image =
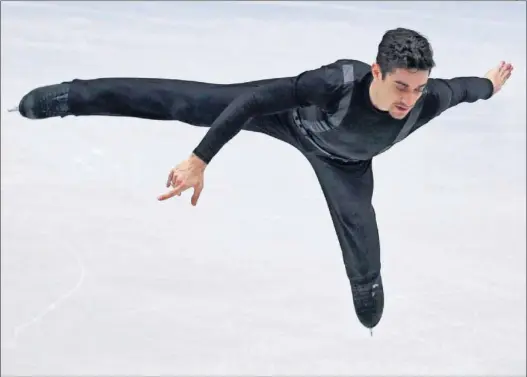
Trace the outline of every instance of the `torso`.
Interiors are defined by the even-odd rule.
[[[291,111],[292,120],[299,127],[301,131],[314,145],[316,150],[321,153],[342,160],[368,160],[388,149],[392,145],[405,124],[411,113],[405,118],[400,120],[392,118],[387,112],[380,111],[374,107],[369,98],[369,87],[372,78],[369,66],[365,63],[353,60],[345,61],[339,61],[343,71],[344,94],[335,105],[332,112],[328,113],[315,106],[300,108]],[[428,121],[428,117],[417,117],[410,133]],[[421,106],[416,106],[412,111],[422,112]],[[349,78],[351,69],[354,78]],[[424,95],[419,101],[424,101]]]

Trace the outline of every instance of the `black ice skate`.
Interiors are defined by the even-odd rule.
[[[30,119],[41,119],[58,116],[63,117],[70,115],[70,111],[68,103],[68,99],[70,83],[63,83],[53,85],[40,87],[32,90],[24,96],[22,98],[18,106],[8,111],[17,111],[23,116]]]
[[[351,284],[355,309],[355,310],[360,322],[367,328],[372,329],[378,324],[382,316],[384,307],[384,294],[382,280],[381,276],[379,275],[367,281],[356,281]]]

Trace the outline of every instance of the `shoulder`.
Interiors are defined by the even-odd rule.
[[[448,83],[448,80],[437,78],[430,78],[427,83],[427,87],[426,88],[427,94],[431,96],[436,98],[447,95],[447,96],[451,94],[451,89]]]
[[[423,113],[430,117],[434,117],[439,115],[448,108],[452,95],[452,91],[447,81],[442,79],[432,78],[428,80],[428,82],[425,91]]]
[[[370,72],[371,68],[369,65],[361,61],[352,59],[340,59],[338,60],[323,66],[320,68],[328,74],[333,77],[343,84],[348,84],[356,81],[360,81],[364,76]]]
[[[294,88],[295,94],[301,103],[317,104],[320,107],[328,111],[334,108],[343,98],[347,98],[353,90],[354,83],[362,79],[369,70],[369,66],[366,64],[357,60],[345,59],[340,59],[313,69],[302,72],[294,80]]]
[[[301,78],[307,78],[315,80],[322,80],[330,84],[340,85],[359,80],[370,71],[370,67],[361,61],[348,59],[341,59],[313,69],[302,72],[298,77]]]
[[[353,71],[353,76],[355,81],[359,81],[366,75],[371,72],[371,66],[359,60],[349,59],[339,59],[334,64],[339,67],[340,67],[342,71],[346,72]]]

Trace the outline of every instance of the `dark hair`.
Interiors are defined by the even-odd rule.
[[[380,67],[383,79],[389,73],[398,68],[423,70],[427,70],[430,72],[435,65],[432,48],[428,40],[423,36],[417,32],[409,29],[401,28],[389,30],[384,34],[378,48],[378,52],[376,60]]]

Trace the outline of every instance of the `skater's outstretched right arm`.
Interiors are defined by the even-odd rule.
[[[330,112],[337,106],[344,94],[345,88],[344,74],[341,66],[337,62],[317,69],[304,72],[298,76],[276,80],[266,85],[251,90],[235,99],[215,120],[202,140],[189,158],[171,170],[167,182],[167,188],[172,186],[171,190],[157,199],[165,200],[177,195],[190,188],[194,187],[194,194],[191,201],[195,206],[203,188],[203,177],[205,168],[219,150],[239,132],[247,121],[254,117],[271,114],[295,108],[313,105]]]

